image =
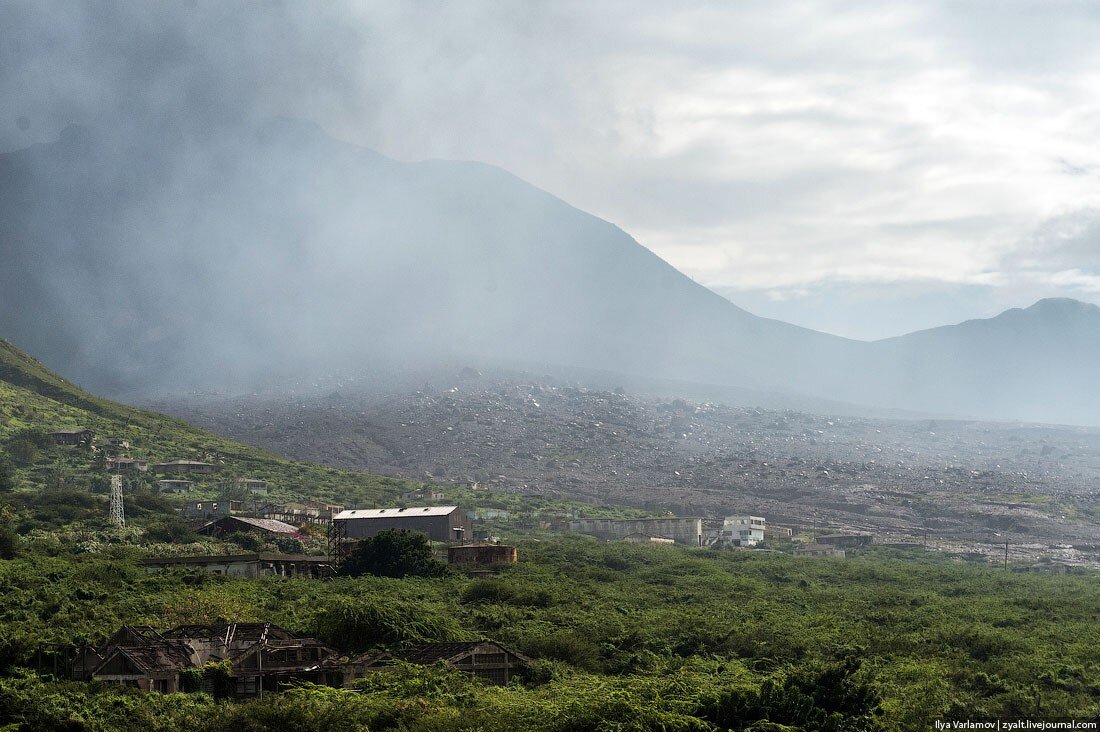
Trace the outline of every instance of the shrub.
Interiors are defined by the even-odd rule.
[[[342,599],[331,602],[316,618],[316,636],[334,647],[345,650],[360,651],[381,644],[427,642],[455,640],[460,633],[453,619],[443,610],[434,611],[422,604],[405,603],[376,597],[354,599]]]
[[[304,554],[305,548],[302,542],[296,538],[283,536],[285,537],[276,537],[273,542],[279,551],[286,554]]]
[[[373,537],[360,541],[341,565],[340,574],[353,577],[371,575],[395,578],[414,577],[441,577],[447,573],[446,565],[433,558],[430,545],[426,537],[421,534],[404,530],[386,530]]]
[[[545,636],[529,639],[522,644],[523,651],[537,658],[542,658],[560,660],[582,669],[593,671],[601,671],[602,664],[600,647],[589,639],[571,630],[558,630]]]

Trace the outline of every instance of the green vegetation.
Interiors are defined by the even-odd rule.
[[[88,396],[0,343],[0,610],[0,731],[53,730],[482,730],[617,730],[929,730],[933,719],[1009,716],[1091,716],[1100,712],[1100,586],[1095,575],[1050,576],[1009,573],[928,553],[875,549],[845,561],[803,559],[781,554],[609,543],[545,531],[545,520],[577,513],[596,514],[594,507],[476,491],[457,492],[459,503],[493,511],[487,525],[521,540],[521,562],[486,580],[439,572],[422,542],[400,534],[367,544],[350,562],[349,576],[325,581],[275,577],[253,580],[179,572],[147,574],[137,560],[151,551],[189,553],[218,549],[173,514],[174,499],[155,493],[152,476],[130,476],[126,486],[128,525],[120,530],[107,525],[104,453],[53,444],[47,430],[80,427],[130,441],[135,458],[199,458],[220,464],[221,473],[199,487],[213,493],[214,482],[241,475],[269,479],[277,494],[358,503],[389,501],[415,484],[288,461],[157,415]],[[168,626],[250,620],[272,621],[349,653],[421,642],[493,638],[537,660],[524,682],[499,688],[439,667],[400,666],[364,678],[354,691],[305,686],[242,704],[223,698],[225,666],[198,669],[187,678],[191,688],[212,679],[216,694],[158,694],[61,680],[76,650],[101,641],[122,624]],[[253,550],[302,550],[238,535],[230,543]]]
[[[367,575],[395,578],[416,577],[440,577],[446,574],[448,565],[433,558],[431,545],[424,535],[403,530],[386,530],[375,536],[359,541],[340,567],[340,575],[356,577]]]
[[[83,392],[7,342],[0,339],[0,493],[15,488],[34,490],[66,488],[106,494],[105,451],[94,453],[86,447],[54,445],[47,433],[52,430],[86,428],[95,431],[98,443],[113,438],[130,442],[130,456],[152,462],[185,459],[211,462],[220,466],[216,475],[196,477],[197,497],[213,497],[219,492],[217,485],[243,476],[270,480],[274,498],[311,498],[365,506],[390,500],[420,484],[371,474],[350,472],[287,460],[255,448],[222,438],[167,416],[114,403]],[[127,475],[128,491],[152,493],[157,476],[150,473]]]
[[[0,683],[0,709],[47,715],[70,709],[90,729],[113,729],[109,709],[128,708],[150,728],[264,729],[264,721],[286,716],[289,729],[314,729],[327,719],[338,729],[529,729],[744,729],[764,719],[802,729],[923,729],[935,718],[1011,715],[1090,715],[1099,712],[1100,682],[1094,672],[1100,653],[1100,589],[1095,576],[1063,577],[1008,573],[926,554],[877,550],[846,561],[798,559],[787,555],[612,544],[574,537],[520,545],[523,561],[492,579],[363,577],[321,581],[272,577],[258,581],[179,573],[145,575],[123,547],[92,555],[20,558],[0,564],[0,590],[7,600],[0,618],[0,665],[9,678]],[[82,643],[100,640],[122,623],[157,624],[266,619],[317,637],[347,653],[414,642],[493,638],[539,660],[526,685],[497,688],[435,669],[398,669],[367,680],[368,695],[307,688],[278,698],[233,705],[200,696],[176,699],[29,678],[20,667],[51,671]],[[9,711],[0,724],[22,719]]]

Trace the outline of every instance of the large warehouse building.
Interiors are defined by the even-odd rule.
[[[354,540],[372,537],[383,531],[393,529],[403,529],[424,534],[432,541],[453,542],[469,539],[472,531],[471,523],[465,512],[455,505],[454,506],[422,507],[344,510],[333,517],[333,525],[345,538]]]

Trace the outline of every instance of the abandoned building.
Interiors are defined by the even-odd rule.
[[[442,662],[449,668],[471,674],[493,684],[505,685],[531,665],[530,659],[497,643],[490,641],[435,643],[417,645],[393,652],[368,652],[343,663],[345,686],[366,674],[386,667],[395,662],[429,665]]]
[[[506,684],[530,666],[530,659],[493,641],[423,644],[388,652],[368,652],[350,659],[314,638],[299,636],[272,623],[186,624],[162,631],[143,626],[123,626],[99,646],[86,648],[73,659],[71,677],[76,680],[92,680],[165,693],[197,691],[243,699],[254,697],[262,692],[277,692],[295,683],[305,682],[350,688],[357,679],[397,662],[420,664],[444,663],[449,668],[469,673],[493,684]],[[203,667],[210,662],[228,662],[229,674],[220,690],[211,677],[203,673]]]
[[[106,460],[106,467],[109,471],[113,470],[119,472],[146,472],[149,468],[149,461],[127,457],[113,457]]]
[[[188,492],[193,488],[193,482],[188,480],[176,479],[161,479],[156,481],[159,491],[163,493],[178,494]]]
[[[449,542],[459,542],[472,535],[472,525],[466,513],[457,506],[387,508],[379,509],[357,509],[341,511],[333,517],[333,524],[346,538],[354,540],[372,537],[385,530],[407,530],[424,534],[430,541]]]
[[[212,473],[217,470],[217,466],[213,464],[204,462],[188,460],[174,460],[166,462],[153,464],[152,468],[154,472],[165,474],[187,473],[206,474]]]
[[[644,534],[649,536],[670,537],[677,543],[700,546],[702,542],[703,531],[701,518],[665,517],[661,518],[627,519],[577,519],[568,522],[568,529],[573,532],[593,535],[603,539],[612,540],[620,539],[631,534]]]
[[[518,552],[516,546],[487,543],[478,543],[452,546],[448,548],[447,557],[450,564],[488,565],[499,564],[509,564],[518,562]]]
[[[847,534],[839,533],[816,536],[816,543],[832,546],[846,548],[859,548],[869,546],[873,543],[873,534],[864,532]]]
[[[254,496],[267,496],[269,492],[270,486],[267,480],[252,478],[246,478],[242,477],[235,480],[230,483],[224,483],[220,484],[220,490],[227,493],[236,490],[235,496],[241,493],[247,493]]]
[[[180,510],[181,515],[186,518],[197,519],[211,519],[243,513],[245,509],[244,503],[240,501],[221,498],[213,500],[196,500],[187,502]]]
[[[337,652],[314,639],[300,637],[271,623],[240,623],[220,625],[187,625],[160,632],[147,627],[123,627],[98,647],[86,649],[73,660],[73,677],[80,680],[89,679],[166,693],[181,691],[212,691],[198,673],[198,687],[188,688],[186,675],[210,662],[228,661],[231,672],[226,695],[242,698],[254,697],[261,690],[276,691],[293,682],[307,681],[317,683],[325,682],[323,663],[338,656]]]
[[[334,572],[330,557],[321,556],[255,553],[238,555],[169,557],[145,558],[140,563],[150,572],[156,572],[173,570],[200,571],[226,576],[252,578],[267,576],[322,578],[332,576]]]
[[[201,527],[196,531],[202,535],[221,538],[227,535],[238,533],[252,533],[270,537],[281,536],[296,538],[306,538],[295,526],[283,522],[271,519],[262,519],[239,516],[225,516]]]
[[[122,646],[129,647],[142,646],[166,640],[154,629],[147,626],[123,626],[97,647],[89,647],[82,650],[74,659],[72,663],[72,677],[76,680],[90,680],[92,672],[105,660],[106,655],[117,647]]]
[[[726,516],[718,537],[720,542],[726,542],[741,546],[753,546],[764,541],[767,520],[763,517],[744,515]]]
[[[768,525],[764,530],[764,538],[768,541],[789,541],[793,538],[794,532],[791,528],[773,525]]]
[[[816,544],[808,544],[795,548],[794,553],[797,556],[820,557],[845,558],[846,554],[844,549],[835,546]]]
[[[425,487],[404,493],[400,496],[402,500],[445,500],[445,495],[441,490],[430,487]]]
[[[617,540],[626,543],[642,544],[665,545],[670,545],[675,543],[674,539],[670,537],[660,536],[654,536],[639,532],[631,534],[622,537]]]
[[[89,429],[68,429],[49,432],[49,436],[57,445],[90,445],[94,441],[95,433]]]
[[[261,507],[258,512],[261,517],[297,524],[311,523],[316,524],[327,524],[331,523],[333,515],[343,510],[343,506],[336,504],[306,500],[281,503],[268,503]]]
[[[119,646],[110,651],[102,663],[97,666],[92,675],[93,680],[118,684],[163,693],[174,693],[182,690],[180,671],[197,666],[192,657],[191,649],[186,642],[175,640],[159,640],[136,646]]]

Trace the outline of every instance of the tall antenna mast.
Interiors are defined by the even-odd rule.
[[[110,476],[111,483],[110,504],[110,520],[112,524],[118,527],[125,526],[125,519],[123,497],[123,489],[122,476],[118,474]]]

